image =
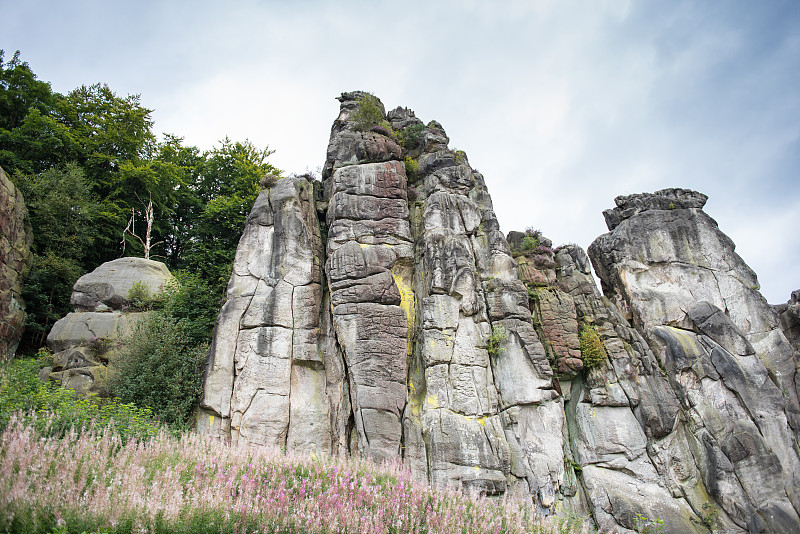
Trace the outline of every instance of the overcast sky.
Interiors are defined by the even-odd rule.
[[[321,167],[341,91],[360,89],[374,92],[388,108],[411,107],[423,121],[438,120],[450,136],[451,146],[467,151],[470,163],[484,174],[504,233],[530,226],[540,229],[557,244],[573,242],[585,247],[606,230],[601,211],[614,206],[614,196],[674,187],[697,189],[710,197],[705,210],[736,243],[738,252],[758,274],[764,296],[772,303],[785,302],[800,285],[800,3],[796,1],[494,1],[367,1],[261,0],[222,2],[0,0],[0,45],[8,57],[17,49],[39,77],[63,93],[81,85],[104,81],[120,95],[140,94],[143,105],[153,110],[156,132],[176,134],[205,150],[226,136],[276,150],[270,162],[287,172],[303,172]]]

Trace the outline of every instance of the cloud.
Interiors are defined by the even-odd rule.
[[[33,0],[5,5],[1,48],[19,49],[37,74],[63,92],[83,83],[105,81],[119,93],[141,93],[144,105],[154,108],[155,130],[184,135],[187,141],[206,149],[226,135],[276,149],[272,162],[286,171],[302,172],[322,164],[332,120],[337,116],[339,92],[354,89],[372,90],[388,107],[409,106],[424,120],[439,119],[451,137],[451,144],[468,152],[470,162],[485,175],[503,231],[535,226],[558,243],[576,242],[584,247],[605,230],[601,210],[612,207],[614,196],[676,186],[697,189],[711,196],[706,210],[739,245],[738,250],[756,271],[769,301],[782,302],[800,283],[797,266],[800,235],[796,230],[800,177],[800,8],[796,2],[703,4],[690,1],[622,2],[509,1],[500,3],[460,1],[385,3],[361,0],[322,1],[140,2],[135,7],[96,2],[46,2]]]

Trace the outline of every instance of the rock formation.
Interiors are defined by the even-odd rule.
[[[779,314],[782,328],[786,337],[792,344],[796,350],[800,350],[800,290],[796,290],[792,292],[790,300],[787,303],[774,306],[775,311]]]
[[[363,455],[378,461],[400,459],[422,480],[489,496],[512,494],[529,500],[543,514],[565,509],[592,516],[602,532],[633,533],[649,519],[662,518],[669,532],[786,532],[798,530],[797,351],[785,338],[778,315],[758,294],[756,278],[703,210],[704,195],[675,189],[617,199],[618,208],[606,212],[610,231],[589,248],[606,297],[597,290],[586,253],[575,245],[557,248],[537,232],[501,234],[483,176],[471,167],[464,152],[449,150],[447,134],[438,122],[423,123],[407,108],[385,111],[378,100],[356,91],[342,94],[340,113],[333,126],[321,184],[306,177],[282,178],[259,195],[243,233],[207,365],[198,429],[229,439],[306,451]],[[359,116],[364,105],[375,105],[384,120],[365,125]]]
[[[142,284],[152,296],[173,278],[166,266],[160,262],[138,258],[125,257],[104,263],[95,270],[80,277],[73,287],[71,302],[75,310],[56,322],[47,337],[47,345],[53,352],[53,365],[43,369],[40,375],[42,379],[49,379],[80,393],[92,392],[104,393],[107,364],[113,358],[118,340],[131,333],[135,324],[148,313],[131,307],[129,293],[136,283]]]
[[[24,330],[25,314],[24,302],[21,297],[22,281],[30,266],[32,257],[30,252],[33,236],[27,216],[28,213],[21,193],[7,177],[4,171],[0,167],[0,361],[13,357]]]
[[[798,418],[798,353],[784,337],[777,314],[759,294],[756,276],[735,252],[733,242],[718,229],[716,222],[701,210],[707,197],[691,190],[669,189],[653,193],[616,198],[617,207],[604,213],[610,230],[589,246],[589,253],[608,300],[618,304],[629,322],[642,334],[663,372],[653,375],[657,383],[666,374],[669,395],[677,402],[676,410],[653,426],[642,420],[649,435],[648,451],[669,486],[679,491],[701,519],[700,499],[707,499],[704,510],[714,510],[712,525],[755,532],[792,532],[800,530],[800,461],[797,454]]]

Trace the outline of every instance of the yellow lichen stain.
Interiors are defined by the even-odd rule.
[[[409,356],[413,353],[412,338],[414,334],[415,324],[415,296],[411,286],[412,270],[409,266],[399,264],[395,264],[392,269],[392,275],[401,297],[401,301],[400,306],[405,313],[407,320],[408,327],[407,350]]]
[[[215,419],[214,415],[210,415],[209,418],[209,427],[213,427],[214,419]]]
[[[438,408],[438,397],[435,395],[428,395],[426,398],[426,404],[431,407],[434,408]]]
[[[677,339],[682,349],[686,355],[696,355],[701,354],[704,352],[698,345],[696,339],[689,333],[683,330],[667,326],[673,338]]]
[[[486,418],[484,417],[480,417],[475,420],[480,424],[480,425],[485,426],[485,422]]]
[[[368,244],[364,243],[359,243],[360,247],[363,248],[368,248],[369,246]]]

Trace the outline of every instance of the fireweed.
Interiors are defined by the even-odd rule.
[[[114,532],[347,533],[564,533],[581,531],[580,521],[537,517],[526,504],[509,499],[501,501],[470,497],[453,491],[438,491],[413,478],[399,463],[378,466],[364,459],[286,452],[265,447],[226,444],[216,439],[187,432],[178,437],[163,432],[148,441],[121,440],[114,432],[68,432],[63,438],[47,437],[14,415],[0,438],[0,532]]]

